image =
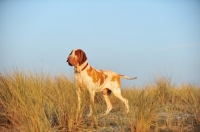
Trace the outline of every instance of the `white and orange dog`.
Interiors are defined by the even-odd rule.
[[[123,75],[118,74],[112,71],[106,70],[98,70],[89,65],[87,61],[87,57],[84,51],[80,49],[76,49],[72,50],[67,59],[67,61],[70,66],[74,66],[74,74],[76,83],[78,99],[78,109],[80,110],[81,99],[80,96],[81,88],[85,88],[89,91],[90,95],[91,102],[94,103],[94,99],[95,93],[96,92],[102,91],[107,105],[107,109],[105,113],[106,114],[108,114],[112,108],[112,104],[111,104],[109,96],[110,96],[111,92],[122,101],[125,105],[126,109],[126,114],[127,112],[128,114],[129,110],[128,100],[123,97],[122,97],[121,93],[120,84],[120,78],[123,78],[131,80],[136,79],[137,79],[137,77],[131,78],[128,77]],[[90,111],[88,116],[91,116],[92,112],[92,108],[90,103]]]

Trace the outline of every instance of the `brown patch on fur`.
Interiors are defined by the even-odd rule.
[[[110,95],[112,91],[110,89],[106,88],[104,89],[103,90],[103,94],[106,95]]]
[[[80,65],[84,63],[87,59],[86,55],[84,51],[80,49],[78,49],[75,51],[75,55],[76,55],[78,59],[77,60],[79,64]]]
[[[111,80],[112,81],[114,82],[117,81],[119,87],[120,85],[120,77],[117,75],[116,75],[112,77]]]
[[[95,83],[100,82],[100,86],[101,85],[103,84],[105,80],[108,76],[103,73],[103,71],[98,71],[93,68],[90,66],[91,67],[87,70],[87,74],[92,78],[94,84]]]

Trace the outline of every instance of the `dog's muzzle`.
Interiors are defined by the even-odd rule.
[[[69,59],[68,57],[66,63],[67,61],[68,65],[72,66],[72,65],[69,60]]]

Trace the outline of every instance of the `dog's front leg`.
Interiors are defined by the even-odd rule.
[[[78,107],[77,105],[78,109],[78,112],[80,112],[81,104],[81,99],[80,95],[81,93],[80,87],[77,87],[76,94],[77,92],[78,102]]]
[[[95,93],[96,92],[92,91],[88,93],[90,93],[90,111],[88,115],[88,117],[92,115],[93,109],[92,109],[94,106],[94,99]]]

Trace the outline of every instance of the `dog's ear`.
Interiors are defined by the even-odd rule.
[[[78,60],[77,60],[80,66],[81,65],[87,60],[87,57],[84,51],[80,49],[77,49],[75,52],[75,53],[78,57]]]

